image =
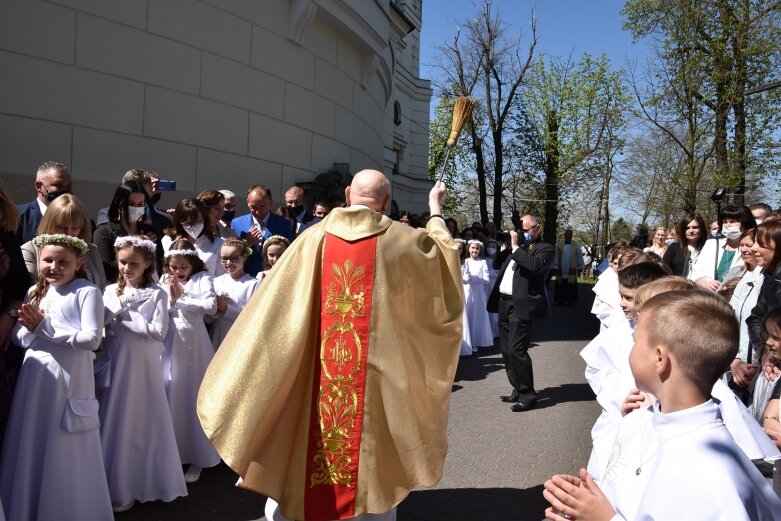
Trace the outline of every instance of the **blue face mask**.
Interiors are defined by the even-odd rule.
[[[531,234],[527,231],[523,233],[523,240],[522,244],[524,245],[528,244],[532,242],[532,238]]]

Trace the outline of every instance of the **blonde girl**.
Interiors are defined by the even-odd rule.
[[[89,246],[83,239],[63,234],[37,236],[33,241],[39,252],[39,280],[29,291],[14,330],[15,341],[27,350],[20,372],[2,452],[2,465],[0,469],[0,495],[7,519],[73,519],[112,520],[113,516],[101,451],[98,412],[92,369],[93,352],[100,344],[103,321],[103,303],[99,289],[85,278],[84,267]]]
[[[131,509],[137,501],[170,501],[187,494],[163,380],[160,358],[164,351],[163,343],[169,327],[169,313],[168,294],[154,282],[156,274],[156,244],[144,236],[119,236],[114,244],[118,273],[118,281],[108,286],[104,293],[106,336],[105,346],[109,386],[100,395],[100,416],[103,456],[114,513]]]

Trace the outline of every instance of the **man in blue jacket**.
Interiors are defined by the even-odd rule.
[[[17,237],[19,244],[23,244],[33,239],[37,234],[37,228],[50,202],[60,195],[72,192],[72,183],[70,174],[66,165],[53,161],[47,161],[38,167],[34,186],[37,193],[37,198],[31,202],[17,206],[20,216],[19,226],[17,230]]]
[[[254,253],[246,260],[244,268],[247,273],[255,277],[262,269],[262,246],[264,241],[273,235],[281,235],[292,241],[292,227],[290,221],[284,217],[278,216],[270,211],[273,204],[273,199],[270,189],[263,185],[253,185],[249,190],[247,196],[247,203],[250,213],[235,218],[232,222],[232,226],[238,237],[247,240]]]

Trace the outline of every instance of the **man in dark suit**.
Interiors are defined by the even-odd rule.
[[[511,394],[501,397],[502,401],[513,403],[512,410],[516,412],[525,411],[533,408],[538,397],[534,388],[532,361],[528,353],[530,345],[534,319],[543,318],[549,315],[550,309],[546,291],[546,281],[555,253],[554,247],[540,240],[541,225],[535,216],[527,215],[521,219],[521,235],[515,230],[510,232],[511,248],[502,253],[504,257],[498,277],[488,301],[488,312],[499,312],[500,346],[508,379],[513,388]]]
[[[63,164],[49,160],[38,167],[34,184],[37,195],[36,199],[26,204],[16,205],[21,217],[17,231],[17,239],[20,245],[33,239],[37,234],[37,228],[50,202],[58,196],[72,191],[72,181],[67,167]]]
[[[254,253],[246,260],[244,268],[247,273],[254,276],[262,270],[262,246],[264,241],[273,235],[281,235],[292,241],[292,226],[288,219],[276,215],[270,211],[273,201],[270,189],[263,185],[254,185],[249,190],[247,196],[247,203],[250,213],[236,218],[232,221],[232,227],[239,238],[247,240]]]
[[[310,212],[306,211],[305,204],[305,197],[304,190],[300,187],[294,185],[287,190],[285,194],[285,206],[291,210],[297,221],[297,227],[296,232],[299,233],[305,228],[308,223],[314,219],[314,215]]]

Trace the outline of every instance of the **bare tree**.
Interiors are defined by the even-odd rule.
[[[502,22],[501,12],[494,9],[492,0],[485,0],[478,15],[465,21],[462,26],[465,30],[462,38],[460,29],[454,39],[441,47],[443,58],[440,64],[448,85],[456,85],[460,91],[454,95],[469,95],[479,99],[487,122],[487,129],[484,135],[472,117],[468,131],[475,157],[475,173],[477,180],[481,222],[489,221],[487,198],[487,172],[484,146],[489,148],[492,155],[492,180],[494,195],[492,203],[492,215],[494,222],[502,223],[502,187],[504,171],[504,144],[506,137],[508,121],[515,106],[516,97],[534,58],[537,43],[536,22],[533,15],[531,25],[531,34],[526,52],[522,51],[520,31],[517,37],[510,36],[507,25]]]

